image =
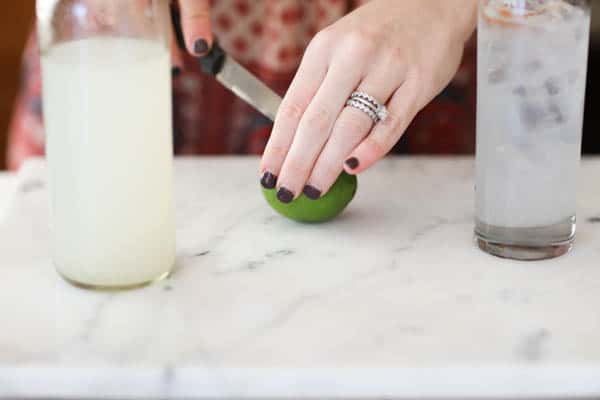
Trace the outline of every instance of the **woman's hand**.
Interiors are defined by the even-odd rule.
[[[192,55],[201,56],[207,53],[210,49],[213,42],[213,38],[211,24],[210,0],[180,0],[176,2],[182,27],[186,50]],[[179,47],[176,41],[176,35],[173,33],[171,46],[173,65],[182,65]]]
[[[306,51],[298,71],[283,101],[261,164],[261,183],[268,188],[277,187],[279,201],[290,202],[302,192],[314,200],[328,191],[343,169],[352,174],[361,173],[387,154],[399,139],[416,114],[448,84],[459,66],[465,42],[475,28],[477,0],[373,0],[317,34]],[[387,119],[376,124],[362,111],[344,105],[354,90],[366,92],[388,107],[389,115]]]

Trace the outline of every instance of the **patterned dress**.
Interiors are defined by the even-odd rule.
[[[213,0],[212,13],[214,31],[224,49],[246,66],[277,92],[283,95],[292,79],[307,45],[316,33],[367,0]],[[174,125],[175,154],[185,155],[200,154],[262,154],[273,124],[225,89],[211,77],[203,76],[192,58],[187,57],[183,72],[173,79]],[[455,78],[448,88],[417,116],[394,152],[425,153],[470,153],[474,150],[475,64],[473,46],[468,44],[463,63]],[[22,86],[17,102],[10,130],[8,157],[9,168],[16,170],[27,157],[44,155],[44,132],[42,116],[40,63],[35,35],[32,34],[24,54]]]

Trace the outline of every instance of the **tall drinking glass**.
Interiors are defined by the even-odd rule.
[[[175,237],[172,197],[172,146],[168,0],[37,0],[37,12],[43,83],[43,105],[50,184],[54,263],[58,272],[71,283],[90,288],[113,289],[131,288],[149,283],[168,275],[174,263]]]
[[[480,0],[478,36],[478,83],[476,181],[476,238],[481,249],[498,256],[526,260],[544,259],[562,255],[571,249],[575,233],[577,174],[579,168],[590,24],[590,8],[586,0]]]

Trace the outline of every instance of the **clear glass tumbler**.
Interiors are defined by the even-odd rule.
[[[497,256],[523,260],[545,259],[562,255],[571,249],[575,234],[577,176],[580,158],[590,24],[589,2],[581,0],[480,0],[478,36],[478,83],[476,173],[476,238],[481,249]]]
[[[172,194],[172,135],[168,0],[37,0],[37,19],[42,66],[44,119],[47,139],[46,145],[51,191],[51,222],[53,234],[53,260],[58,273],[72,283],[86,288],[109,289],[124,289],[144,285],[167,276],[174,265],[175,251],[175,235]]]

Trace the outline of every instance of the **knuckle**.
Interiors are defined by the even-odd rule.
[[[210,16],[210,12],[198,11],[197,11],[190,14],[185,15],[185,19],[192,21],[196,21],[200,20],[204,21],[209,20]]]
[[[188,9],[184,9],[182,12],[182,17],[189,20],[196,20],[200,19],[205,20],[211,17],[210,9],[207,5],[206,7],[193,7]]]
[[[292,177],[295,179],[303,178],[307,176],[309,172],[309,168],[307,164],[301,160],[293,159],[286,160],[282,170],[282,176]]]
[[[367,56],[365,55],[371,54],[375,51],[379,43],[379,35],[370,31],[366,30],[354,30],[347,33],[344,40],[344,44],[348,50],[354,52],[358,55]]]
[[[331,111],[324,107],[314,107],[305,114],[303,123],[306,124],[305,126],[308,132],[314,132],[315,135],[321,135],[329,133],[333,118]]]
[[[301,101],[295,100],[290,100],[284,102],[281,106],[280,113],[281,117],[291,120],[299,120],[302,116],[306,107],[305,103]]]
[[[406,62],[408,58],[405,50],[398,46],[395,46],[390,44],[386,46],[385,55],[386,53],[389,58],[391,63],[393,64],[402,63]]]
[[[329,182],[329,184],[332,184],[342,171],[342,161],[337,165],[335,165],[330,162],[325,162],[319,166],[318,174],[321,176],[321,180],[324,181]]]
[[[308,46],[307,51],[315,51],[320,52],[325,49],[329,47],[332,43],[334,34],[332,30],[328,27],[316,33],[310,42]]]
[[[388,134],[385,136],[388,137],[390,142],[394,137],[398,137],[407,127],[410,122],[409,110],[404,110],[402,111],[390,112],[386,120],[382,122],[381,129]]]
[[[367,116],[363,116],[361,110],[347,109],[350,111],[338,119],[335,129],[344,135],[345,137],[352,138],[363,136],[371,129],[372,121]]]
[[[402,85],[403,91],[403,96],[407,97],[408,103],[409,104],[414,107],[418,107],[422,98],[426,95],[432,86],[431,79],[424,79],[428,74],[418,65],[411,65],[407,66]],[[404,113],[408,114],[410,110],[405,110]]]
[[[368,151],[372,153],[376,157],[380,157],[384,156],[387,152],[387,144],[382,142],[382,140],[377,138],[373,136],[370,136],[365,139],[365,144]]]
[[[183,18],[206,18],[210,16],[211,6],[209,1],[205,0],[181,0],[180,2],[181,14]]]
[[[395,114],[390,113],[387,119],[383,122],[386,130],[392,135],[404,129],[406,118],[402,116]]]
[[[287,154],[288,150],[289,149],[284,146],[280,145],[269,145],[266,150],[265,152],[267,157],[278,160],[282,160]]]
[[[422,92],[425,88],[427,84],[427,80],[423,79],[424,75],[423,69],[419,66],[414,66],[408,70],[407,75],[406,81],[411,82],[412,86],[417,93]]]
[[[320,157],[315,165],[308,182],[317,186],[317,187],[325,192],[329,189],[342,171],[343,160],[337,160],[337,157]],[[337,165],[334,164],[338,161]]]

